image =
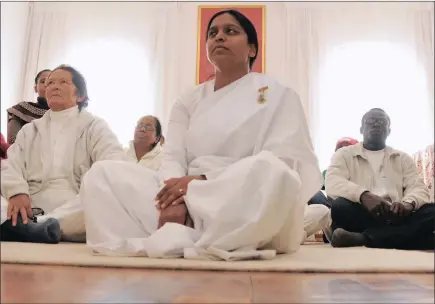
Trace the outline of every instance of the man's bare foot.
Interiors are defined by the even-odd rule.
[[[348,247],[365,246],[366,242],[366,240],[363,234],[359,233],[350,232],[345,230],[341,228],[338,228],[333,232],[332,237],[330,242],[333,247]]]

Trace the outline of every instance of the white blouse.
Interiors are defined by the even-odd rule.
[[[145,167],[151,170],[156,171],[160,169],[163,159],[163,148],[159,142],[151,151],[147,153],[140,159],[137,158],[136,152],[134,146],[134,142],[130,140],[129,146],[126,150],[127,157],[129,162],[133,162]]]

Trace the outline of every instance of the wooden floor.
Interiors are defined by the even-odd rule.
[[[421,275],[403,274],[309,274],[287,273],[255,273],[196,271],[177,271],[72,267],[1,264],[1,303],[434,303],[434,274]]]

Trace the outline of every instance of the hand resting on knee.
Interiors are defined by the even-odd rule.
[[[172,178],[164,181],[164,187],[160,190],[155,199],[156,203],[156,208],[160,210],[167,208],[168,206],[175,205],[184,204],[184,196],[187,192],[188,184],[193,180],[206,180],[206,178],[203,174],[199,176],[186,176],[179,178]]]
[[[30,197],[26,194],[19,194],[10,198],[8,202],[7,217],[8,221],[12,219],[12,225],[14,228],[17,224],[18,215],[21,214],[23,224],[28,224],[28,218],[33,217],[33,213],[31,208]]]

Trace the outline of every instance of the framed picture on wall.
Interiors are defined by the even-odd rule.
[[[256,29],[259,42],[259,48],[257,58],[252,68],[252,71],[261,73],[265,72],[265,12],[266,8],[265,5],[200,5],[198,8],[198,15],[197,60],[196,83],[197,85],[214,78],[214,66],[208,61],[206,51],[206,34],[208,22],[214,14],[222,10],[231,9],[237,10],[246,16],[252,22]]]

